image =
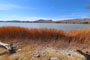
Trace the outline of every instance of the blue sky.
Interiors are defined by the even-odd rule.
[[[90,14],[90,9],[88,10],[89,9],[85,9],[88,4],[88,1],[90,0],[0,0],[0,20],[22,20],[26,21],[29,20],[31,21],[39,19],[49,19],[58,20],[67,19],[82,18],[87,18]]]

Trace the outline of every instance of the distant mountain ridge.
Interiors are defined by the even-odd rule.
[[[65,20],[57,21],[57,23],[73,23],[86,24],[90,24],[90,19],[89,18],[86,18],[82,19],[71,19]]]
[[[85,18],[83,19],[73,19],[61,20],[53,21],[55,20],[49,20],[41,19],[33,21],[26,21],[16,20],[4,21],[0,21],[1,22],[15,22],[28,23],[90,23],[90,18]]]
[[[52,22],[54,20],[48,20],[40,19],[32,22],[43,22],[41,23],[46,22]]]
[[[60,21],[85,21],[90,22],[90,19],[88,18],[84,18],[86,19],[74,19],[62,20]]]
[[[39,19],[41,20],[36,20],[39,21],[53,21],[51,20],[47,20]]]

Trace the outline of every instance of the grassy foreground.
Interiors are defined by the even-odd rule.
[[[84,52],[88,51],[90,44],[90,29],[84,29],[80,30],[72,31],[68,33],[65,33],[65,32],[61,30],[49,29],[30,29],[18,27],[1,27],[0,30],[0,41],[7,43],[11,44],[10,43],[16,44],[19,43],[18,47],[16,48],[18,49],[16,54],[11,55],[7,52],[3,54],[0,54],[0,60],[62,60],[60,59],[67,60],[83,60],[86,58],[82,55],[80,54],[75,50],[79,50],[77,49],[84,51]],[[6,50],[0,47],[0,53],[1,53]]]

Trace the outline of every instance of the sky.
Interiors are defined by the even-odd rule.
[[[10,20],[15,20],[28,21],[32,21],[40,19],[44,19],[49,20],[47,19],[57,20],[72,19],[77,19],[86,18],[90,17],[90,9],[86,9],[86,7],[88,4],[89,0],[0,0],[0,21],[3,20],[3,21]]]

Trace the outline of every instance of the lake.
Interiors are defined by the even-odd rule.
[[[74,30],[86,28],[90,28],[90,24],[70,24],[56,23],[14,23],[4,22],[0,22],[0,27],[12,26],[16,26],[28,28],[39,28],[37,29],[42,28],[55,29],[60,30],[64,30],[66,32],[70,32],[68,31]]]

